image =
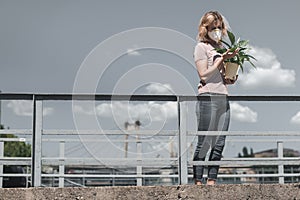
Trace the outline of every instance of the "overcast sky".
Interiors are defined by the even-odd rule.
[[[218,10],[226,17],[233,32],[239,37],[250,40],[251,52],[257,59],[255,70],[248,66],[235,85],[230,86],[230,95],[299,95],[300,75],[297,59],[299,42],[300,1],[294,0],[285,1],[265,0],[239,1],[235,0],[219,1],[166,0],[162,1],[155,0],[149,1],[133,0],[121,1],[111,0],[107,1],[77,0],[0,0],[0,91],[7,93],[70,93],[74,92],[116,94],[181,94],[196,95],[196,87],[199,80],[192,57],[200,17],[207,11]],[[88,123],[89,119],[95,116],[99,119],[101,128],[121,129],[125,121],[141,120],[143,129],[176,129],[177,108],[175,103],[144,102],[140,104],[116,102],[114,105],[109,102],[85,103],[74,104],[73,111],[70,103],[60,102],[44,102],[44,127],[49,129],[98,128],[95,124]],[[300,126],[300,103],[231,102],[232,116],[230,130],[298,130]],[[21,101],[3,101],[2,106],[2,124],[11,128],[31,128],[31,102]],[[227,155],[236,155],[244,144],[229,143],[226,148]],[[191,130],[195,130],[194,105],[190,105],[189,125]],[[272,144],[247,144],[257,150],[276,147]],[[71,111],[79,118],[74,120]],[[296,148],[297,144],[289,145]]]

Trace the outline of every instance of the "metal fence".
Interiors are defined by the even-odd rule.
[[[107,178],[107,180],[123,179],[128,182],[134,180],[133,184],[140,185],[145,185],[145,180],[156,179],[164,179],[173,180],[170,184],[188,184],[192,177],[189,170],[193,164],[210,165],[220,165],[221,167],[266,166],[277,166],[277,173],[243,174],[219,174],[220,178],[274,177],[278,178],[278,183],[284,183],[284,177],[300,177],[300,173],[284,173],[284,166],[299,165],[300,161],[300,157],[283,157],[283,141],[277,141],[277,148],[278,156],[274,158],[225,158],[220,161],[192,161],[188,156],[188,138],[200,135],[219,135],[221,134],[231,136],[264,136],[292,136],[299,137],[300,133],[296,131],[261,132],[241,131],[216,132],[212,131],[209,132],[193,131],[188,130],[187,121],[187,103],[203,99],[208,99],[208,97],[164,95],[128,95],[74,94],[18,94],[0,93],[0,100],[28,100],[32,101],[32,129],[27,129],[23,130],[17,129],[0,130],[0,134],[13,134],[29,136],[26,142],[32,143],[32,152],[31,157],[26,158],[14,157],[4,157],[4,142],[8,142],[15,141],[24,142],[25,140],[21,138],[0,138],[0,187],[4,177],[25,177],[29,179],[31,183],[30,185],[36,187],[44,186],[41,179],[49,179],[57,183],[53,184],[63,188],[65,185],[86,186],[86,182],[79,183],[78,179],[88,179]],[[47,130],[43,129],[43,102],[47,101],[154,101],[167,102],[165,101],[177,102],[178,114],[178,130],[163,131],[155,136],[165,136],[167,141],[169,136],[176,137],[178,146],[177,156],[172,158],[143,158],[142,145],[148,139],[137,137],[130,139],[121,140],[121,142],[131,142],[136,144],[137,154],[137,158],[110,158],[105,160],[105,166],[95,158],[69,158],[65,156],[65,144],[77,139],[60,138],[55,136],[94,135],[117,135],[124,134],[117,130],[87,130],[78,132],[77,130]],[[280,101],[285,102],[300,102],[300,96],[229,96],[229,101],[239,101],[276,102]],[[79,166],[82,168],[87,167],[107,169],[112,169],[117,166],[126,169],[131,170],[131,173],[79,173],[66,173],[66,166],[72,166],[74,170]],[[59,157],[45,157],[42,155],[43,141],[54,142],[59,142]],[[15,166],[27,166],[31,169],[24,174],[3,173],[3,167],[8,165]],[[57,166],[57,172],[49,174],[42,172],[42,166]],[[140,135],[152,135],[151,130],[130,131],[133,136]],[[163,169],[156,173],[146,173],[148,169],[162,169],[167,167],[165,174]],[[47,138],[47,136],[53,136],[52,138]],[[167,170],[172,168],[171,172]]]

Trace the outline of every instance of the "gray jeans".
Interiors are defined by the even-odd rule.
[[[230,116],[230,109],[229,102],[226,95],[211,93],[204,93],[199,96],[208,96],[210,100],[201,100],[197,102],[196,107],[196,111],[198,126],[198,131],[227,131],[229,126]],[[226,135],[217,135],[213,136],[199,135],[197,145],[194,154],[193,161],[204,161],[208,151],[210,147],[211,151],[208,160],[213,161],[217,161],[221,160],[223,150],[225,143]],[[193,166],[194,179],[198,181],[203,181],[203,176],[204,166],[198,165]],[[208,166],[208,178],[216,180],[219,169],[219,166]]]

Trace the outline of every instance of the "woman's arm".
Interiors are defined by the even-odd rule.
[[[231,52],[228,50],[224,53],[215,59],[214,63],[213,64],[209,69],[208,66],[208,61],[205,59],[198,60],[196,63],[197,70],[200,77],[203,82],[204,80],[204,82],[212,76],[215,72],[216,70],[220,71],[225,69],[222,68],[224,68],[222,64],[223,64],[224,60],[229,59],[233,57],[238,53],[239,49],[237,49],[233,52]]]
[[[221,64],[223,63],[223,57],[221,56],[217,58],[216,59],[213,65],[209,69],[208,66],[208,61],[204,59],[205,60],[198,60],[196,63],[197,70],[200,77],[202,81],[206,82],[206,80],[207,80],[214,74],[216,70],[220,71],[222,66]]]

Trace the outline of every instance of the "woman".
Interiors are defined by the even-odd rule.
[[[222,15],[216,11],[211,11],[204,14],[200,21],[198,37],[198,42],[195,48],[194,55],[195,62],[199,76],[201,80],[198,89],[199,96],[208,96],[210,100],[199,100],[196,105],[196,110],[198,126],[198,131],[227,131],[229,126],[230,114],[230,109],[227,97],[228,93],[227,84],[233,84],[236,80],[225,79],[224,75],[225,71],[223,64],[224,60],[234,57],[238,52],[238,50],[231,52],[228,51],[221,55],[214,50],[222,46],[221,39],[227,32],[227,30]],[[225,135],[211,136],[199,135],[196,149],[194,155],[194,161],[204,161],[209,148],[211,148],[210,154],[208,159],[212,161],[218,161],[221,159],[223,150],[225,143]],[[208,174],[207,185],[214,185],[216,182],[219,166],[208,166]],[[203,174],[204,166],[194,165],[193,167],[195,184],[199,185],[203,183]]]

